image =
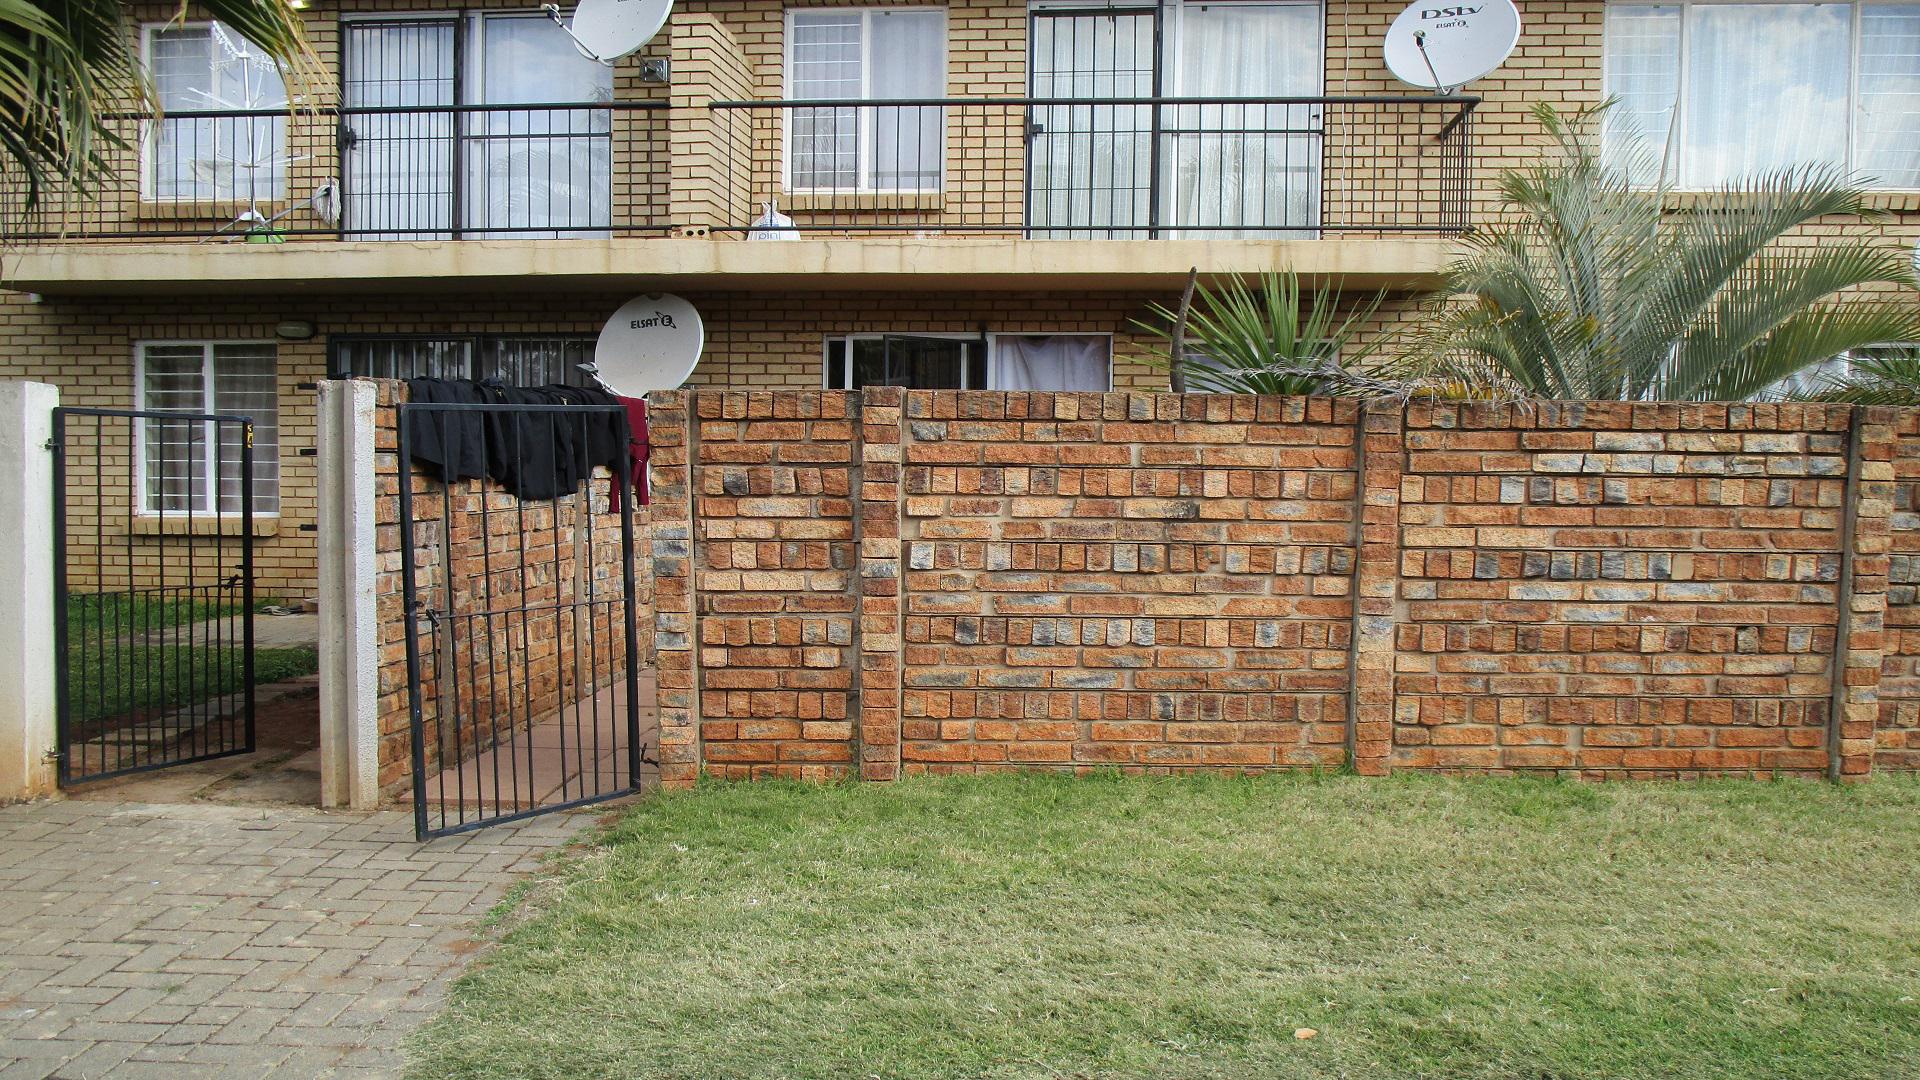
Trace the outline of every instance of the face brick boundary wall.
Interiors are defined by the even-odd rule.
[[[1805,776],[1849,779],[1920,764],[1920,411],[1811,404],[1536,403],[1530,406],[1131,393],[1012,393],[867,389],[859,392],[686,390],[653,395],[655,462],[652,550],[665,783],[687,785],[699,776],[893,779],[906,774],[1027,768],[1158,772],[1342,767],[1362,772],[1545,773],[1588,779]]]

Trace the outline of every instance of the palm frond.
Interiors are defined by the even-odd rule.
[[[1646,156],[1603,162],[1599,136],[1610,101],[1566,114],[1543,105],[1534,110],[1548,143],[1542,163],[1503,173],[1498,187],[1510,206],[1507,216],[1471,239],[1446,274],[1450,297],[1416,338],[1413,359],[1424,372],[1485,379],[1490,393],[1517,388],[1538,397],[1706,400],[1748,397],[1812,363],[1889,337],[1861,338],[1914,326],[1911,299],[1891,301],[1860,295],[1861,286],[1914,287],[1903,253],[1848,237],[1807,250],[1790,250],[1782,239],[1811,221],[1867,214],[1863,191],[1841,171],[1819,165],[1779,170],[1700,196],[1683,209],[1669,208],[1670,191],[1634,182],[1652,169]]]
[[[1384,298],[1379,293],[1343,308],[1339,284],[1323,285],[1304,294],[1298,276],[1287,270],[1263,273],[1254,287],[1235,275],[1196,286],[1186,325],[1187,356],[1172,356],[1172,328],[1178,315],[1161,304],[1150,305],[1151,319],[1134,322],[1156,338],[1149,346],[1149,362],[1168,371],[1178,364],[1189,390],[1213,393],[1300,394],[1340,391],[1339,379],[1328,379],[1325,361],[1337,356],[1342,364],[1356,369],[1368,363],[1378,346],[1362,333]]]

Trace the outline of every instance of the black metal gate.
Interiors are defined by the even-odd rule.
[[[521,500],[483,479],[449,479],[403,464],[398,491],[416,831],[421,840],[637,793],[650,755],[641,723],[640,652],[635,597],[635,526],[629,468],[623,456],[611,474],[576,461],[577,483],[553,500]],[[586,453],[589,426],[620,407],[413,403],[398,406],[398,458],[408,464],[422,442],[463,446],[480,461],[508,458],[535,468],[555,467],[560,455]]]
[[[247,416],[59,407],[53,413],[53,507],[58,779],[62,786],[241,753],[254,747],[253,632],[253,423]]]

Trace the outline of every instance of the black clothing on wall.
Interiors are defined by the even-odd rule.
[[[624,409],[592,412],[486,409],[413,412],[408,433],[411,457],[434,467],[448,481],[487,475],[521,500],[549,500],[578,491],[595,467],[604,466],[616,475],[629,441]],[[410,401],[543,406],[620,406],[619,399],[601,390],[555,384],[535,387],[512,387],[496,381],[408,379]]]

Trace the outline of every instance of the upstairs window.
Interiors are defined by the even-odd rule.
[[[1622,161],[1627,140],[1638,140],[1647,164],[1643,182],[1654,183],[1663,160],[1667,182],[1684,189],[1708,189],[1763,172],[1821,162],[1867,176],[1872,187],[1920,189],[1920,5],[1885,3],[1825,4],[1779,3],[1609,4],[1605,28],[1605,90],[1621,100],[1609,120],[1609,152]]]
[[[284,198],[287,178],[286,121],[287,93],[274,61],[260,48],[218,23],[145,27],[143,34],[144,56],[163,118],[150,125],[143,145],[145,197],[155,201],[253,203]],[[262,116],[195,116],[210,113],[267,112]]]
[[[277,402],[277,357],[274,343],[249,341],[171,341],[142,343],[137,350],[138,408],[163,413],[242,415],[253,421],[252,513],[262,516],[278,513]],[[242,512],[244,428],[238,424],[152,417],[141,422],[137,485],[140,513],[152,515],[238,515]]]
[[[945,95],[946,26],[944,10],[932,8],[838,9],[792,11],[788,17],[787,97],[796,100],[869,101],[938,99]],[[940,190],[943,169],[944,111],[939,105],[860,105],[799,107],[792,111],[788,154],[790,190],[801,192],[929,192]]]

